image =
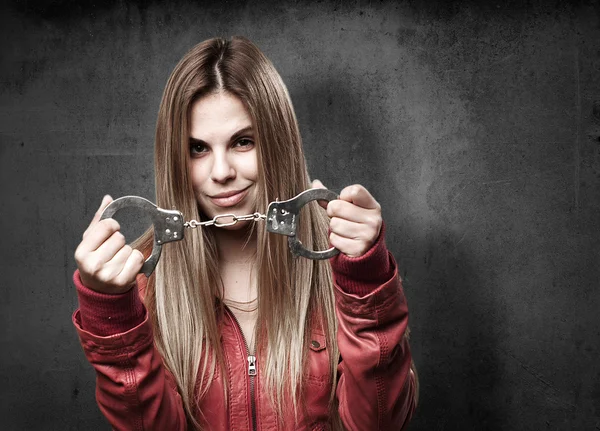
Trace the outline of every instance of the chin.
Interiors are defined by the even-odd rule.
[[[253,222],[249,221],[240,221],[234,225],[218,228],[223,230],[232,231],[248,230]]]

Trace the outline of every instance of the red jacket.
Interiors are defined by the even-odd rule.
[[[411,357],[408,341],[404,336],[408,321],[408,311],[394,259],[386,249],[382,233],[379,239],[365,255],[353,259],[342,254],[331,259],[334,277],[338,329],[337,340],[341,358],[338,367],[339,378],[336,391],[341,419],[347,430],[400,430],[406,427],[416,406],[415,376],[410,369]],[[74,313],[73,320],[86,356],[97,372],[97,401],[101,411],[116,430],[186,430],[186,422],[183,407],[172,376],[164,366],[160,355],[154,346],[152,328],[137,289],[121,295],[110,295],[98,293],[83,286],[77,271],[74,276],[81,308]],[[256,377],[249,376],[249,365],[241,330],[229,312],[219,322],[228,375],[225,380],[218,370],[207,394],[198,407],[204,417],[207,430],[252,430],[252,397],[256,416],[256,430],[277,430],[277,422],[261,377],[260,358],[256,363]],[[306,409],[298,422],[294,421],[293,410],[284,418],[286,430],[330,430],[328,408],[330,382],[328,350],[323,333],[315,329],[311,334],[304,399]],[[228,403],[223,399],[223,383],[227,382]],[[137,281],[142,293],[144,287],[141,276]]]

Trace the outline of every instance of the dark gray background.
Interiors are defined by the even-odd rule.
[[[175,2],[168,6],[154,2],[63,2],[15,2],[0,9],[2,48],[0,79],[1,348],[0,415],[2,429],[109,429],[94,402],[94,373],[83,357],[70,317],[78,302],[71,281],[74,249],[104,194],[153,196],[152,144],[158,104],[166,79],[179,58],[195,43],[215,35],[244,35],[256,42],[275,64],[288,86],[300,122],[311,174],[335,190],[356,182],[366,185],[383,206],[388,244],[400,265],[411,310],[412,348],[421,379],[421,403],[410,429],[600,430],[600,216],[600,8],[598,3],[554,2],[460,2],[389,2],[373,1],[302,3]]]

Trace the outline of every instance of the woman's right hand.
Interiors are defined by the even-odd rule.
[[[100,220],[101,215],[106,207],[112,202],[112,198],[106,194],[103,199],[101,205],[89,226],[83,234],[82,240],[75,252],[75,259],[79,270],[81,281],[85,286],[98,292],[112,294],[126,293],[135,283],[136,277],[144,262],[143,254],[139,251],[126,244],[126,240],[121,232],[119,223],[111,218]]]

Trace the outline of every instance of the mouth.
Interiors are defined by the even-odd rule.
[[[233,206],[237,204],[244,199],[248,192],[250,185],[244,189],[240,190],[236,190],[222,193],[212,196],[208,196],[213,204],[220,207],[229,207]]]

